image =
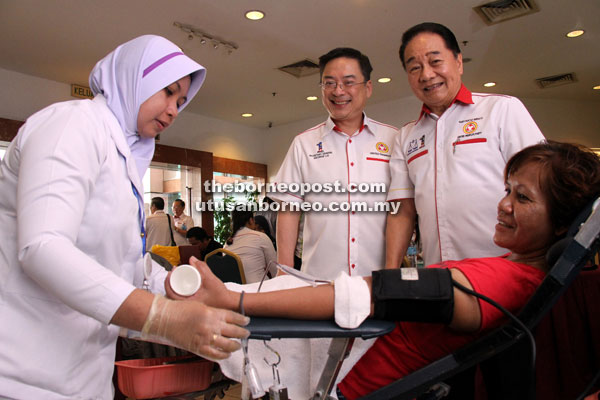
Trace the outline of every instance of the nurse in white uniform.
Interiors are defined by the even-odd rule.
[[[178,47],[162,37],[145,35],[123,44],[96,64],[89,81],[96,98],[54,104],[31,116],[11,143],[0,168],[0,358],[0,398],[45,399],[113,399],[112,378],[115,344],[120,326],[166,339],[179,347],[213,359],[225,358],[240,347],[232,338],[244,337],[249,333],[239,325],[247,324],[247,318],[233,312],[211,308],[196,302],[170,300],[141,289],[143,278],[142,263],[144,222],[141,179],[154,153],[154,137],[168,127],[198,91],[205,77],[205,69],[182,53]],[[150,281],[153,291],[164,293],[165,271],[154,267]]]

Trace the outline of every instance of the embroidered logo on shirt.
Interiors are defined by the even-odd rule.
[[[389,146],[383,142],[377,142],[375,146],[375,151],[370,151],[366,156],[366,160],[373,161],[380,161],[388,163],[391,156],[389,153]]]
[[[420,138],[411,140],[408,145],[407,151],[407,155],[409,155],[415,152],[424,147],[425,147],[425,135],[422,135]]]
[[[329,151],[324,151],[323,146],[323,141],[316,143],[317,148],[317,152],[313,154],[309,154],[309,155],[312,159],[316,159],[327,158],[333,152]]]
[[[474,136],[478,136],[483,134],[481,127],[476,121],[479,121],[483,119],[483,117],[477,117],[458,121],[458,123],[462,125],[462,133],[457,136],[456,140],[452,142],[453,152],[454,154],[456,152],[456,148],[458,145],[478,143],[484,143],[488,141],[485,137],[473,138]]]
[[[386,144],[382,142],[378,142],[376,145],[376,150],[380,153],[387,153],[389,152],[389,148]]]
[[[317,143],[317,149],[318,147],[317,153],[322,153],[323,151],[323,149],[322,142],[318,142],[320,143]]]
[[[467,134],[469,134],[474,133],[477,129],[478,125],[476,122],[472,121],[467,123],[463,126],[463,132]]]
[[[459,138],[467,137],[475,135],[479,135],[483,133],[481,130],[482,126],[477,121],[483,120],[483,117],[478,117],[474,118],[471,118],[457,121],[462,126],[461,130],[464,135],[460,134]]]

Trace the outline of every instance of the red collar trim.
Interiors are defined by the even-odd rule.
[[[459,102],[465,104],[474,104],[472,97],[472,93],[462,84],[457,94],[451,103],[448,108],[450,108],[455,102]],[[420,121],[424,114],[430,114],[433,112],[423,103],[419,118],[417,121],[417,123]]]
[[[339,133],[343,133],[346,134],[336,125],[334,125],[333,130]],[[358,132],[359,133],[361,133],[365,127],[366,125],[363,123],[360,128]]]

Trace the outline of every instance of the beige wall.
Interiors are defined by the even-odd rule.
[[[326,112],[318,117],[271,128],[256,129],[184,111],[167,133],[161,136],[160,144],[212,152],[215,156],[267,164],[269,177],[274,177],[295,135],[325,120]],[[591,147],[600,147],[600,101],[591,103],[568,100],[521,99],[548,139],[579,142]],[[0,98],[0,117],[19,120],[23,120],[36,111],[54,102],[72,100],[69,85],[30,76],[11,71],[0,69],[0,85],[3,89]],[[385,103],[368,105],[366,112],[371,118],[399,127],[418,116],[420,104],[413,96]]]

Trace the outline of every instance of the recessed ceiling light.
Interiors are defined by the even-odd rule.
[[[482,85],[485,87],[492,87],[496,85],[496,83],[494,82],[488,82]]]
[[[379,78],[378,81],[380,83],[389,83],[391,80],[391,78],[387,77],[381,77],[383,78]]]
[[[572,38],[578,37],[584,34],[586,32],[583,30],[575,30],[568,32],[566,35],[567,37]]]
[[[593,90],[600,90],[600,85],[597,85],[593,87]]]
[[[254,115],[251,113],[244,113],[240,115],[243,117],[246,118],[252,117]]]
[[[264,12],[257,10],[251,10],[247,12],[246,11],[245,17],[250,20],[260,20],[264,18],[265,14]]]
[[[318,97],[316,96],[309,96],[305,98],[310,101],[314,101],[318,99]]]

